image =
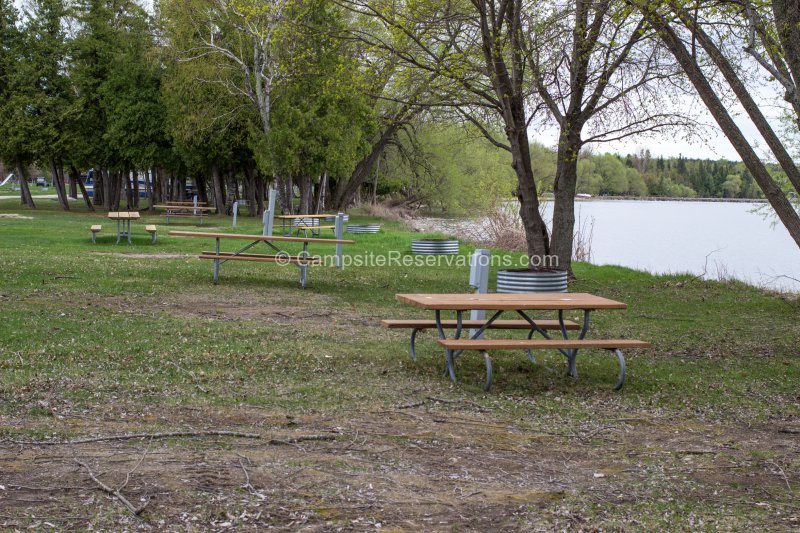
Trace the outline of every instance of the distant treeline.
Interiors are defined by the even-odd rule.
[[[596,195],[616,195],[724,198],[762,198],[763,195],[749,172],[742,163],[725,160],[697,159],[684,158],[681,154],[676,158],[652,157],[648,149],[631,155],[623,156],[612,154],[585,154],[579,163],[579,173],[578,192]]]

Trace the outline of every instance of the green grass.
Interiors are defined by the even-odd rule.
[[[243,263],[223,265],[219,286],[211,284],[211,264],[192,257],[213,245],[213,241],[169,237],[162,217],[145,214],[133,224],[134,244],[114,245],[114,224],[99,214],[86,213],[80,206],[68,214],[49,208],[27,211],[8,199],[0,202],[0,213],[20,213],[33,219],[0,219],[0,416],[17,421],[0,429],[5,435],[70,435],[71,428],[52,423],[53,412],[92,412],[100,407],[125,412],[148,406],[256,406],[284,413],[327,412],[335,415],[396,406],[428,395],[445,396],[454,392],[442,374],[442,357],[431,332],[420,335],[416,365],[407,356],[407,332],[389,331],[376,325],[381,318],[428,317],[426,312],[397,304],[396,292],[467,292],[468,267],[311,268],[308,289],[300,289],[296,267]],[[690,276],[655,276],[625,268],[577,264],[570,291],[593,293],[628,303],[628,310],[594,312],[590,337],[648,339],[654,347],[627,353],[629,374],[624,390],[615,394],[616,361],[604,352],[583,352],[578,359],[579,380],[564,377],[564,360],[559,354],[537,353],[538,365],[530,365],[521,353],[496,353],[494,387],[488,396],[482,392],[483,363],[469,353],[458,360],[458,395],[535,429],[569,428],[627,417],[648,417],[740,427],[800,419],[797,385],[800,381],[800,304],[797,299],[768,293],[737,282],[698,281]],[[613,526],[623,513],[653,514],[652,525],[662,527],[670,512],[684,518],[703,512],[690,496],[670,495],[678,500],[665,504],[657,498],[612,509],[585,504],[583,512]],[[397,222],[384,221],[381,235],[355,235],[356,244],[345,248],[345,254],[410,254],[410,239],[420,237]],[[260,221],[243,216],[234,231],[229,218],[213,216],[203,226],[225,232],[260,233]],[[736,506],[735,511],[758,524],[764,509]],[[125,254],[188,254],[167,259],[121,257]],[[158,243],[151,246],[145,223],[159,224]],[[104,224],[97,245],[91,245],[89,225]],[[332,253],[333,245],[311,247],[313,253]],[[374,220],[353,214],[354,223]],[[177,229],[203,230],[192,226],[173,225]]]

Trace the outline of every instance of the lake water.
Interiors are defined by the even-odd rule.
[[[592,263],[618,265],[656,273],[681,273],[704,274],[707,279],[735,278],[754,285],[800,293],[800,250],[782,225],[772,215],[767,204],[737,202],[601,200],[576,202],[576,215],[588,225],[593,224]],[[427,219],[433,223],[428,229],[443,228],[441,219]],[[455,226],[467,225],[473,228],[481,223],[462,221]],[[545,218],[549,220],[551,215],[545,212]],[[517,206],[508,205],[516,212]]]
[[[656,273],[690,272],[696,274],[706,273],[706,278],[732,277],[757,285],[800,293],[800,250],[782,225],[772,216],[765,218],[761,212],[768,213],[766,204],[752,203],[674,201],[593,200],[577,202],[576,209],[581,218],[594,223],[592,246],[592,263],[620,265]]]

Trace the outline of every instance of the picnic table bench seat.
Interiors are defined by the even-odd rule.
[[[487,375],[484,390],[489,391],[492,381],[492,360],[487,352],[491,350],[515,350],[522,349],[526,350],[541,349],[573,350],[591,348],[613,351],[617,357],[619,366],[619,375],[614,390],[620,390],[624,384],[626,370],[624,357],[621,350],[631,348],[645,348],[650,347],[651,343],[639,340],[621,339],[577,339],[573,340],[557,339],[441,339],[437,342],[447,349],[456,352],[471,350],[480,352],[484,357]]]
[[[411,358],[416,362],[416,350],[415,343],[417,333],[422,330],[437,328],[436,320],[426,319],[383,319],[380,325],[392,329],[403,328],[412,330],[410,339],[409,352]],[[499,319],[494,321],[486,327],[490,329],[531,330],[530,337],[534,331],[531,325],[527,320],[517,319]],[[560,324],[558,320],[535,320],[534,322],[543,330],[560,330]],[[461,320],[463,328],[483,328],[488,321],[478,319]],[[448,320],[441,320],[442,328],[453,329],[458,327],[457,320]],[[569,320],[564,320],[566,330],[579,330],[581,325]]]
[[[151,236],[151,242],[154,244],[156,241],[157,230],[157,226],[153,224],[149,224],[145,226],[145,231],[148,232]]]
[[[100,225],[91,225],[90,230],[92,233],[92,243],[96,244],[96,234],[100,232],[102,230],[102,226]]]
[[[198,257],[201,259],[218,259],[231,260],[254,261],[304,265],[322,265],[322,258],[318,256],[311,256],[267,254],[246,253],[220,252],[217,256],[216,252],[210,251],[203,251]]]

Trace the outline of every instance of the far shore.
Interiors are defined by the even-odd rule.
[[[620,200],[651,201],[674,201],[697,202],[717,202],[740,203],[767,203],[766,199],[760,198],[702,198],[680,197],[663,197],[649,196],[645,197],[629,196],[593,196],[588,198],[580,197],[575,198],[576,201]]]

